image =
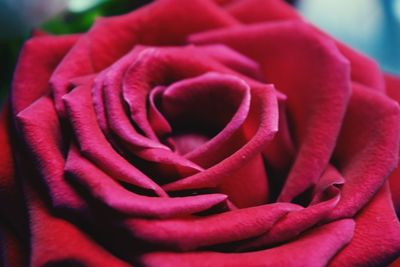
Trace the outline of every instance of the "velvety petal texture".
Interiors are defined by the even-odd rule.
[[[335,40],[303,19],[292,7],[281,0],[159,0],[125,15],[98,19],[88,32],[74,35],[55,36],[40,33],[28,40],[21,51],[9,98],[0,115],[0,266],[217,266],[387,266],[400,257],[400,227],[397,215],[400,210],[400,189],[398,161],[400,136],[400,83],[398,77],[383,74],[374,61]]]

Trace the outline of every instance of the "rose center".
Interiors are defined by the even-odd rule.
[[[246,92],[246,88],[240,84],[238,79],[227,78],[227,75],[221,75],[210,73],[202,76],[177,82],[167,87],[158,87],[151,92],[150,97],[150,101],[153,109],[157,109],[159,118],[153,121],[153,127],[161,141],[170,146],[173,150],[182,155],[192,152],[208,142],[225,128],[237,112],[242,103]],[[153,110],[153,119],[155,111]]]

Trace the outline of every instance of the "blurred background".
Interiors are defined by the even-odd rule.
[[[150,0],[0,0],[0,104],[9,90],[13,72],[20,48],[23,43],[30,35],[33,29],[39,28],[50,33],[57,34],[80,32],[86,31],[97,16],[108,16],[126,13],[152,1]],[[374,58],[380,65],[383,70],[390,73],[400,75],[400,0],[286,0],[296,7],[303,16],[338,39]]]

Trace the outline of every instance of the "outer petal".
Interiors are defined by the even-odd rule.
[[[384,183],[386,179],[397,165],[399,151],[400,123],[400,111],[398,103],[392,100],[385,95],[357,84],[353,84],[353,91],[346,115],[343,122],[343,126],[336,146],[334,155],[332,160],[344,177],[346,181],[342,189],[342,196],[341,200],[336,208],[329,217],[332,219],[341,218],[344,216],[354,216],[375,194]]]
[[[105,266],[126,267],[130,266],[112,255],[93,241],[89,236],[73,225],[62,219],[54,217],[49,212],[42,201],[39,197],[36,192],[33,192],[33,185],[29,184],[27,189],[28,193],[27,197],[27,201],[29,205],[31,241],[31,247],[30,266],[44,266],[52,264],[65,264],[68,266],[86,266],[90,267]]]
[[[4,225],[0,221],[0,262],[1,266],[8,267],[22,267],[27,265],[23,263],[26,261],[26,253],[22,249],[20,241],[13,231]]]
[[[385,266],[396,258],[400,256],[400,224],[394,212],[390,196],[390,191],[387,182],[373,199],[355,218],[356,226],[354,236],[350,243],[333,259],[329,266],[364,266]]]
[[[390,176],[389,180],[392,196],[393,201],[395,209],[397,212],[398,216],[400,216],[400,169],[398,166]],[[400,77],[385,75],[386,87],[387,94],[391,97],[398,102],[400,102]]]
[[[23,198],[19,185],[19,184],[15,179],[14,163],[11,144],[9,116],[11,115],[7,104],[0,113],[0,188],[0,264],[3,263],[3,266],[22,266],[27,256],[25,244],[26,245],[28,240],[26,230],[26,217],[24,209]]]
[[[62,139],[62,131],[59,120],[55,111],[52,99],[48,95],[40,98],[24,110],[18,113],[17,118],[17,123],[21,137],[27,148],[27,149],[20,148],[20,153],[24,152],[29,155],[34,163],[34,169],[39,173],[45,186],[53,207],[73,209],[82,209],[85,204],[72,187],[68,184],[64,178],[64,166],[65,162],[63,152],[64,146],[68,145],[67,141]]]
[[[48,82],[51,75],[55,68],[79,37],[78,35],[51,36],[45,35],[47,36],[35,37],[26,42],[21,50],[17,66],[14,77],[12,88],[12,93],[11,97],[14,114],[16,114],[28,106],[33,102],[48,92],[49,88]]]
[[[385,82],[387,95],[399,102],[400,102],[400,77],[398,76],[391,75],[387,74],[385,74]]]
[[[140,260],[145,266],[170,267],[179,267],[183,266],[200,267],[218,267],[227,266],[231,267],[254,266],[254,267],[261,266],[266,267],[271,266],[278,266],[293,267],[301,265],[306,266],[321,267],[325,266],[334,255],[344,246],[349,242],[353,234],[354,224],[352,220],[341,220],[320,227],[308,232],[293,242],[279,246],[275,248],[255,252],[241,253],[194,252],[190,253],[172,253],[162,252],[145,254]]]
[[[297,12],[294,8],[282,0],[243,0],[239,1],[235,1],[231,4],[226,6],[227,11],[236,18],[242,22],[247,23],[260,23],[268,21],[268,22],[280,20],[304,20]],[[330,36],[314,26],[310,25],[317,34],[327,37],[333,40],[338,47],[340,51],[351,63],[351,76],[352,80],[360,83],[374,89],[381,91],[385,91],[383,77],[381,72],[377,63],[373,60],[331,37]]]
[[[300,15],[288,4],[282,0],[240,0],[238,1],[232,1],[232,3],[225,6],[225,8],[232,16],[236,18],[240,21],[244,23],[252,23],[266,21],[272,21],[294,19],[301,19]]]

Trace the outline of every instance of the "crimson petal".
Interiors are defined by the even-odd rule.
[[[335,267],[344,266],[385,266],[399,256],[400,246],[400,224],[395,214],[392,203],[388,183],[385,184],[368,205],[362,209],[360,213],[356,215],[355,220],[356,224],[354,236],[350,243],[332,260],[329,266]]]
[[[155,217],[160,218],[187,215],[206,210],[226,200],[226,196],[222,194],[214,194],[173,198],[165,197],[150,197],[139,195],[126,189],[92,163],[83,157],[75,147],[72,147],[69,152],[65,168],[65,171],[70,175],[69,177],[83,186],[94,197],[108,206],[115,210],[132,216]]]
[[[330,259],[334,256],[349,242],[352,237],[354,228],[354,222],[349,219],[341,220],[316,228],[290,243],[279,246],[275,248],[255,252],[239,253],[195,252],[179,253],[159,252],[144,254],[139,261],[145,266],[170,267],[181,267],[185,266],[196,267],[208,267],[216,266],[223,267],[262,266],[264,267],[269,266],[273,267],[278,266],[296,267],[302,264],[305,266],[322,267],[327,265]]]
[[[400,216],[400,169],[398,165],[395,170],[391,175],[389,179],[391,189],[392,197],[395,209],[397,212],[398,216]],[[400,102],[400,78],[395,76],[389,75],[385,75],[386,86],[388,95],[398,102]]]
[[[400,111],[398,103],[377,91],[371,90],[359,84],[353,84],[352,96],[349,103],[347,112],[343,122],[343,126],[340,133],[332,160],[345,178],[345,183],[342,189],[342,198],[337,206],[329,217],[331,219],[341,218],[355,215],[376,193],[397,165],[399,153],[400,115]]]
[[[11,99],[14,114],[16,114],[28,106],[33,102],[48,92],[49,88],[48,81],[52,73],[62,59],[79,37],[79,35],[65,35],[63,36],[50,36],[36,37],[29,40],[25,43],[20,53],[13,81]]]
[[[91,101],[91,88],[87,85],[82,85],[77,87],[63,98],[67,106],[69,117],[80,146],[80,150],[89,158],[105,171],[116,179],[148,189],[153,190],[160,195],[166,195],[164,191],[153,181],[128,162],[112,148],[101,131],[97,122],[95,115],[94,108]]]
[[[241,240],[256,236],[270,229],[274,223],[291,211],[300,209],[302,208],[294,204],[286,203],[277,203],[236,210],[206,217],[196,217],[161,220],[130,219],[125,222],[134,236],[141,239],[154,244],[160,244],[168,248],[183,250],[192,250],[206,246]]]
[[[233,1],[233,3],[226,6],[226,10],[234,17],[246,24],[290,20],[305,21],[292,6],[281,0],[271,0],[267,1],[263,0],[248,0],[244,1]],[[362,54],[342,43],[336,40],[318,28],[311,25],[310,26],[316,33],[329,38],[334,41],[340,51],[351,63],[351,79],[364,85],[382,92],[386,91],[385,90],[383,77],[378,65],[374,60]]]
[[[80,209],[84,206],[84,204],[73,188],[64,180],[64,166],[65,162],[63,153],[62,142],[61,127],[54,106],[52,99],[48,96],[43,96],[28,107],[17,114],[17,121],[22,138],[28,147],[37,169],[46,185],[54,207]]]
[[[287,96],[288,112],[294,124],[294,136],[297,142],[298,152],[294,163],[280,195],[277,201],[289,201],[316,183],[330,158],[338,135],[351,91],[349,86],[350,76],[349,62],[341,55],[332,41],[319,35],[307,24],[297,21],[257,24],[245,27],[218,30],[192,35],[190,40],[197,44],[220,43],[227,45],[257,61],[260,65],[267,81],[272,83]],[[290,74],[290,79],[286,76]]]
[[[56,107],[61,115],[65,115],[65,108],[61,97],[68,92],[71,78],[93,74],[104,69],[126,53],[137,44],[154,45],[174,45],[182,44],[188,34],[214,28],[233,26],[237,24],[236,20],[227,14],[215,4],[209,1],[197,0],[189,1],[161,0],[128,14],[114,17],[98,19],[89,31],[81,37],[59,65],[50,80],[54,93]]]
[[[252,88],[251,92],[252,96],[252,100],[249,115],[244,127],[248,142],[233,154],[222,161],[204,171],[171,183],[164,185],[163,188],[169,191],[212,187],[218,185],[224,178],[231,177],[243,166],[247,164],[259,153],[264,149],[268,141],[272,139],[277,130],[278,124],[278,117],[277,96],[273,87],[266,85],[259,88]]]

